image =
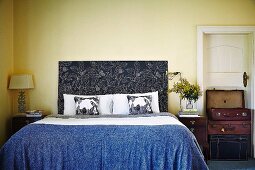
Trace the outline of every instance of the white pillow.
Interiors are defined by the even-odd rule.
[[[128,103],[127,94],[114,94],[113,97],[113,114],[129,114],[129,108]]]
[[[151,105],[153,113],[160,113],[159,107],[158,96],[158,91],[154,92],[145,93],[127,94],[114,94],[113,97],[113,114],[129,114],[129,109],[127,95],[138,96],[143,96],[150,95],[152,96],[152,100]]]
[[[74,98],[75,96],[80,97],[93,97],[97,96],[99,99],[99,103],[98,110],[100,115],[111,114],[112,114],[112,100],[113,96],[112,94],[106,95],[96,95],[92,96],[86,95],[77,95],[67,94],[63,94],[64,100],[64,115],[75,115],[76,113],[76,108]]]

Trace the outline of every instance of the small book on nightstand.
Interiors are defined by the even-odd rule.
[[[29,111],[26,111],[26,117],[41,117],[43,112],[42,110],[33,110]]]
[[[177,115],[180,117],[202,117],[199,115],[187,115],[183,114],[185,115]]]
[[[198,113],[197,109],[184,109],[180,111],[179,110],[178,115],[180,117],[200,117],[199,113]]]

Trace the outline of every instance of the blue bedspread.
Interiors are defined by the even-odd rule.
[[[14,169],[62,169],[93,169],[120,170],[124,169],[141,170],[150,169],[183,170],[190,169],[199,170],[208,169],[203,157],[191,132],[185,127],[178,125],[137,126],[131,125],[120,126],[118,125],[110,125],[106,126],[102,125],[85,126],[69,125],[70,126],[63,125],[29,124],[11,137],[0,150],[0,168],[9,170]]]

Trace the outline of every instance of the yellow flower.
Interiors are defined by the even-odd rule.
[[[194,100],[195,103],[198,100],[199,96],[203,95],[202,94],[201,89],[200,91],[200,86],[196,84],[197,85],[193,85],[188,82],[187,79],[183,78],[181,78],[179,82],[175,83],[174,82],[173,88],[168,91],[170,92],[174,92],[178,94],[181,99]]]

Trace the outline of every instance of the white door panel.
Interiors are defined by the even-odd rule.
[[[240,89],[244,90],[245,88],[243,86],[242,77],[243,73],[208,73],[207,80],[208,88],[225,89]]]
[[[208,72],[210,73],[235,72],[239,72],[239,73],[244,71],[243,68],[243,52],[241,48],[234,47],[230,46],[218,46],[216,47],[211,47],[207,49],[208,51]]]
[[[229,35],[219,34],[212,34],[206,36],[207,42],[205,48],[205,53],[206,69],[205,77],[207,81],[205,86],[212,88],[237,89],[241,89],[248,90],[243,85],[243,73],[246,72],[249,74],[248,66],[247,61],[248,63],[248,51],[247,53],[248,45],[248,35],[227,34]]]
[[[217,46],[226,45],[236,47],[243,47],[243,44],[247,43],[247,40],[248,34],[208,34],[207,33],[206,38],[210,38],[206,40],[208,42],[206,43],[208,48]]]

